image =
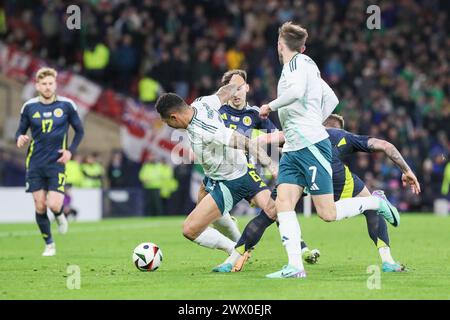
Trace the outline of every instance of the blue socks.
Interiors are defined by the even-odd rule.
[[[50,244],[54,242],[53,241],[51,233],[51,226],[50,221],[46,213],[42,214],[40,214],[36,212],[36,221],[39,227],[42,236],[46,244]]]

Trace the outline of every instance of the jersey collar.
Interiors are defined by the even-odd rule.
[[[283,67],[291,63],[295,57],[296,57],[300,54],[302,53],[298,52],[290,59],[290,61],[284,64]]]
[[[227,107],[229,113],[240,114],[244,113],[247,109],[249,106],[249,105],[247,102],[246,105],[240,110],[233,108],[231,105],[227,104],[223,105]]]
[[[42,96],[39,94],[38,98],[40,103],[47,105],[49,105],[55,102],[56,100],[57,102],[57,97],[56,93],[55,96],[54,94],[50,103],[43,103],[42,100]]]
[[[198,111],[197,110],[194,106],[191,105],[191,107],[192,107],[194,111],[193,115],[188,124],[188,127],[191,125],[193,120],[196,116]]]

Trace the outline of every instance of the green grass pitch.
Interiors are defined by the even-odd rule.
[[[269,228],[243,271],[239,273],[217,274],[211,272],[212,268],[223,261],[226,256],[223,252],[206,249],[188,241],[181,234],[182,217],[111,219],[96,223],[72,223],[67,235],[58,235],[54,224],[53,229],[58,254],[53,257],[41,257],[43,243],[34,224],[0,225],[0,299],[206,299],[435,299],[450,299],[450,218],[419,214],[404,214],[399,229],[389,227],[393,257],[408,267],[409,272],[398,274],[380,273],[380,289],[368,289],[368,278],[377,274],[367,273],[368,266],[375,265],[381,267],[377,251],[368,236],[364,216],[333,223],[325,223],[316,217],[308,218],[300,217],[303,235],[311,248],[318,247],[323,254],[318,265],[306,265],[308,277],[304,279],[265,279],[265,274],[275,271],[285,264],[287,259],[275,225]],[[138,243],[152,241],[161,247],[164,257],[161,268],[154,272],[139,272],[131,261],[132,250]],[[81,289],[68,289],[67,283],[71,276],[67,271],[70,265],[80,266]],[[239,218],[239,223],[242,230],[249,218]]]

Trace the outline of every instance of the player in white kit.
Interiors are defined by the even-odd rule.
[[[328,134],[322,124],[324,117],[322,106],[322,100],[324,85],[318,67],[312,59],[303,53],[305,49],[305,43],[308,35],[306,29],[287,21],[279,28],[278,51],[280,61],[284,66],[279,80],[276,99],[260,108],[260,114],[261,118],[267,118],[271,111],[278,111],[279,117],[286,141],[283,148],[283,154],[280,161],[276,203],[278,221],[284,224],[279,228],[283,243],[288,253],[289,262],[281,270],[268,275],[269,278],[297,278],[305,275],[301,257],[300,239],[301,235],[300,228],[296,215],[295,206],[302,194],[304,188],[308,188],[318,214],[324,221],[334,221],[358,215],[367,210],[377,210],[381,208],[380,212],[388,221],[399,220],[398,212],[387,200],[375,196],[346,199],[334,202],[333,191],[331,162],[332,158],[332,150]]]
[[[229,260],[217,267],[217,272],[223,272],[223,268],[231,269],[242,254],[235,249],[236,243],[213,228],[209,227],[210,224],[220,219],[231,210],[236,203],[243,199],[253,202],[257,206],[272,215],[276,215],[274,202],[270,197],[270,191],[268,187],[257,174],[255,170],[249,168],[244,150],[248,152],[276,177],[278,173],[278,169],[264,150],[256,142],[250,140],[239,132],[226,127],[218,110],[226,101],[230,100],[240,86],[233,83],[220,88],[216,94],[199,98],[190,105],[186,104],[182,98],[172,93],[161,95],[156,104],[156,108],[163,121],[173,128],[186,130],[197,161],[202,165],[206,176],[199,193],[199,202],[192,212],[188,216],[183,225],[183,235],[190,240],[205,247],[221,249],[230,255]]]

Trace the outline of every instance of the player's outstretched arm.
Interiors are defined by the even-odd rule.
[[[284,135],[282,131],[276,131],[274,132],[258,136],[252,140],[256,140],[259,145],[263,145],[275,143],[275,142],[281,145],[285,143],[285,139]]]
[[[233,148],[247,151],[251,155],[264,167],[270,171],[275,179],[278,175],[278,170],[277,166],[273,164],[272,160],[265,151],[256,140],[251,140],[246,137],[238,132],[234,131],[231,136],[229,144]]]
[[[236,92],[240,86],[236,85],[238,84],[230,83],[219,88],[219,89],[216,93],[222,105],[223,104],[224,104],[231,99]]]
[[[404,188],[408,184],[409,184],[413,193],[417,194],[421,191],[419,182],[418,182],[417,178],[409,166],[406,162],[397,148],[391,143],[387,141],[379,139],[373,138],[368,139],[368,146],[369,150],[374,151],[382,151],[399,167],[402,172],[402,180]]]

